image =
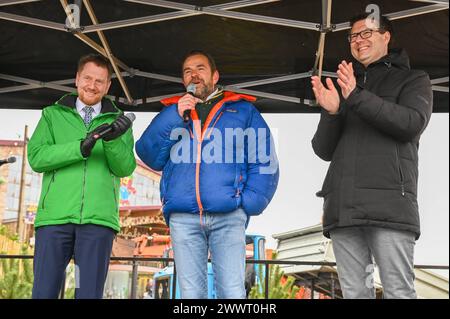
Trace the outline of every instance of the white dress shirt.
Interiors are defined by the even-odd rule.
[[[83,110],[83,109],[86,105],[78,98],[77,97],[76,103],[76,107],[78,112],[83,119],[85,117],[85,113]],[[92,113],[92,119],[93,119],[100,114],[101,110],[101,102],[98,103],[94,105],[90,107],[92,107],[94,111]]]

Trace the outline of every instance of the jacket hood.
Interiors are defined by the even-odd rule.
[[[59,105],[59,106],[71,108],[76,108],[76,102],[78,95],[77,93],[69,93],[60,98],[55,104]],[[99,112],[103,114],[106,113],[117,113],[121,112],[119,108],[115,105],[113,101],[108,98],[104,97],[101,102],[102,107],[101,108],[101,112]]]

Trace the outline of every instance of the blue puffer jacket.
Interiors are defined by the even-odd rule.
[[[278,162],[268,126],[252,103],[256,98],[225,91],[223,99],[214,106],[209,115],[202,130],[195,109],[191,113],[192,120],[186,124],[177,112],[178,97],[167,99],[162,102],[167,105],[153,120],[136,144],[136,150],[139,157],[152,169],[163,172],[160,186],[164,217],[168,225],[170,213],[177,212],[197,214],[207,213],[229,213],[242,206],[248,216],[261,214],[273,197],[277,186],[279,177]],[[248,138],[237,138],[235,133],[241,129],[248,134]],[[251,131],[256,132],[256,138]]]

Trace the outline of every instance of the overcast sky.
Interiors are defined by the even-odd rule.
[[[278,188],[273,200],[263,215],[252,218],[247,232],[266,235],[268,248],[276,248],[276,241],[271,237],[275,234],[304,228],[320,223],[322,212],[322,199],[315,197],[316,191],[320,190],[328,165],[313,154],[310,142],[317,126],[319,114],[262,114],[272,129],[277,132],[277,143],[280,166],[280,179]],[[449,265],[449,114],[433,114],[429,125],[422,136],[419,152],[419,202],[422,234],[416,245],[415,263]],[[29,124],[29,132],[32,133],[40,117],[40,111],[6,110],[0,108],[0,139],[19,139],[23,134],[25,124]],[[156,113],[136,113],[137,118],[134,124],[135,139],[139,138]],[[448,272],[439,272],[448,276]]]

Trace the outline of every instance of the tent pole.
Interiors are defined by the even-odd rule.
[[[321,40],[319,44],[319,56],[318,75],[320,79],[322,76],[323,61],[324,57],[324,53],[326,34],[328,32],[331,30],[331,16],[332,0],[322,0],[322,21],[323,25],[321,33]]]
[[[78,31],[74,32],[73,33],[75,37],[76,37],[107,58],[107,54],[103,47],[102,47],[93,40],[91,39],[86,35]],[[60,2],[64,9],[68,18],[71,23],[71,27],[74,31],[75,30],[80,26],[73,25],[73,20],[72,13],[69,7],[67,0],[60,0]],[[114,57],[114,59],[119,66],[123,69],[127,71],[128,71],[132,70],[127,65],[118,59]]]
[[[303,72],[305,73],[294,74],[290,75],[271,78],[260,80],[245,82],[234,84],[228,85],[229,88],[237,89],[255,86],[271,84],[294,80],[306,78],[311,76],[311,72]]]
[[[62,87],[58,87],[54,85],[58,85],[71,84],[75,83],[75,78],[48,82],[45,82],[16,77],[8,75],[2,74],[0,77],[6,80],[25,83],[29,83],[31,84],[24,85],[12,86],[0,88],[0,93],[7,93],[21,91],[29,90],[39,88],[51,88],[57,90],[68,91],[65,89],[63,90]],[[122,76],[126,77],[132,75],[127,72],[122,72]],[[112,78],[116,78],[116,74],[112,74]],[[64,87],[68,89],[71,87]],[[75,90],[73,87],[71,91]]]
[[[65,26],[62,24],[43,20],[39,19],[12,14],[4,12],[0,12],[0,19],[21,23],[52,29],[60,31],[66,31]]]
[[[0,79],[9,80],[9,81],[25,83],[28,84],[43,88],[49,88],[67,92],[73,92],[75,89],[71,87],[64,86],[56,84],[52,84],[51,82],[46,82],[38,81],[26,78],[9,75],[0,73]]]
[[[103,32],[99,30],[97,33],[107,54],[107,56],[110,61],[115,72],[117,76],[121,86],[130,104],[133,100],[130,93],[128,88],[121,74],[117,64],[113,57],[111,49],[107,40]],[[92,6],[89,0],[82,0],[94,25],[98,25],[98,21]]]
[[[411,0],[409,1],[422,2],[431,3],[440,4],[444,4],[448,5],[449,4],[449,0]]]
[[[432,84],[448,83],[449,82],[449,78],[448,76],[446,77],[439,78],[433,79],[431,80],[431,84]]]
[[[162,0],[125,0],[125,1],[162,7],[181,10],[191,12],[196,12],[200,11],[204,14],[217,16],[256,22],[292,27],[304,29],[314,30],[318,29],[317,23],[308,22],[264,16],[232,11],[228,11],[211,7],[202,7]]]
[[[33,2],[42,1],[40,0],[0,0],[0,6],[4,6],[20,4]]]
[[[311,105],[312,100],[311,102],[310,100],[297,97],[294,97],[276,94],[263,92],[259,91],[244,89],[240,89],[230,88],[226,85],[224,88],[234,92],[239,93],[251,95],[261,97],[282,101],[294,103],[298,104],[302,104]]]
[[[204,13],[200,11],[192,11],[188,12],[184,11],[176,11],[178,12],[173,12],[149,16],[137,18],[123,20],[112,22],[103,23],[96,26],[86,26],[83,33],[93,32],[99,30],[105,30],[119,28],[165,21],[199,15],[203,15]],[[268,3],[275,2],[281,0],[241,0],[225,4],[215,5],[207,8],[212,8],[222,10],[229,10],[258,5]],[[150,3],[143,3],[148,5]]]
[[[142,71],[138,70],[134,70],[134,74],[137,76],[141,76],[142,77],[155,79],[165,81],[177,83],[182,83],[182,79],[180,78],[169,76],[163,75],[147,72]]]
[[[449,87],[445,87],[441,86],[432,85],[432,89],[433,91],[442,92],[449,93]]]

